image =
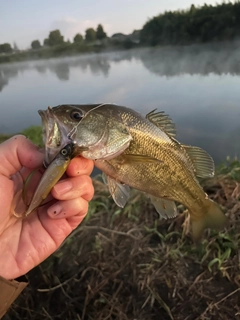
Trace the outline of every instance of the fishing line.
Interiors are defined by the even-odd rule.
[[[82,118],[76,126],[74,126],[67,136],[68,136],[68,137],[74,144],[78,144],[77,143],[72,137],[76,132],[78,128],[78,127],[83,119],[91,112],[103,106],[110,104],[113,104],[111,103],[103,103],[101,104],[100,104],[97,106],[86,112]]]

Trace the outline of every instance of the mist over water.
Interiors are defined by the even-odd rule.
[[[177,129],[177,139],[183,143],[200,146],[210,153],[218,164],[227,157],[240,157],[240,105],[240,42],[231,43],[215,44],[206,46],[196,45],[185,47],[167,47],[160,49],[147,48],[139,50],[85,55],[74,57],[0,65],[0,133],[16,133],[32,125],[40,125],[40,117],[37,110],[65,103],[77,104],[110,102],[129,107],[145,114],[154,109],[163,110],[172,117]]]

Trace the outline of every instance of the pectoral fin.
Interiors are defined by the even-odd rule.
[[[108,185],[109,191],[114,201],[119,207],[123,208],[125,205],[129,197],[130,190],[129,186],[116,181],[117,180],[115,180],[104,174],[103,175],[103,181]]]
[[[130,164],[139,163],[154,163],[158,164],[162,163],[162,161],[153,157],[145,155],[133,154],[123,154],[118,157],[114,159],[120,163],[118,164],[132,163]]]
[[[206,178],[213,177],[215,168],[214,166],[214,162],[212,158],[207,152],[202,149],[198,147],[189,146],[183,145],[183,146],[189,157],[194,167],[195,171],[195,175],[200,178]]]
[[[174,218],[177,214],[177,209],[174,201],[161,198],[153,197],[155,196],[150,196],[151,201],[155,208],[158,213],[159,213],[161,219],[162,218],[166,219],[170,218]]]

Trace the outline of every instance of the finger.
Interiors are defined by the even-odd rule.
[[[92,171],[94,166],[94,162],[91,160],[79,156],[77,157],[76,157],[72,160],[71,161],[66,171],[68,175],[69,176],[74,177],[72,176],[86,175],[90,175]]]
[[[87,175],[83,175],[77,177],[69,178],[59,181],[52,189],[51,194],[52,192],[53,197],[59,200],[68,200],[77,198],[81,197],[88,201],[92,199],[94,192],[93,184],[92,183],[92,179]]]
[[[69,217],[77,216],[81,217],[83,219],[87,213],[88,209],[88,201],[82,198],[77,198],[73,200],[59,201],[53,205],[47,210],[48,216],[54,219],[71,218]]]
[[[82,222],[85,217],[86,216],[80,216],[76,215],[74,216],[73,216],[69,218],[66,219],[69,225],[72,229],[73,230],[78,227],[81,222]]]
[[[44,155],[39,151],[37,146],[35,145],[23,135],[16,135],[2,143],[0,146],[0,173],[8,177],[14,174],[19,171],[22,167],[26,167],[32,169],[37,167],[41,165],[43,161]]]

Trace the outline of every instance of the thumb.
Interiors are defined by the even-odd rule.
[[[43,161],[44,156],[39,150],[37,146],[35,145],[23,135],[16,135],[11,138],[0,144],[0,174],[8,177],[14,174],[19,171],[23,167],[27,167],[25,168],[33,169],[41,165]]]

